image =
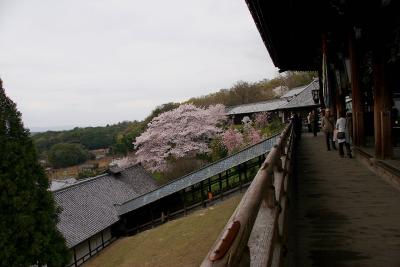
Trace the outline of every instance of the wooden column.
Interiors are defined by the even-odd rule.
[[[247,169],[247,164],[245,161],[242,166],[243,166],[244,174],[244,178],[247,183],[248,177],[247,173],[248,167]]]
[[[205,205],[203,190],[204,190],[203,184],[203,181],[200,182],[200,183],[201,201],[203,207],[205,207],[206,203]]]
[[[240,163],[237,167],[238,176],[239,178],[239,182],[240,192],[242,192],[242,178],[241,171],[241,167]]]
[[[74,262],[75,267],[77,267],[78,266],[77,261],[76,253],[76,249],[74,246],[73,250]]]
[[[88,240],[89,256],[91,257],[92,256],[92,252],[91,248],[90,237]]]
[[[192,197],[192,201],[193,203],[191,204],[195,203],[196,198],[195,193],[194,187],[192,184],[191,189]]]
[[[153,207],[150,206],[151,220],[151,227],[154,228],[154,220]]]
[[[376,158],[381,159],[390,158],[393,153],[391,138],[391,93],[389,88],[387,88],[385,80],[385,68],[383,54],[383,47],[379,45],[375,45],[373,52],[373,68],[374,90],[374,116],[375,150],[375,154]]]
[[[218,174],[218,178],[220,193],[220,199],[223,200],[223,192],[222,181],[222,177],[221,173]]]
[[[351,78],[352,100],[352,105],[353,127],[353,141],[354,145],[359,146],[363,145],[365,141],[364,124],[364,112],[362,90],[361,92],[359,73],[359,66],[357,56],[356,44],[354,38],[353,32],[349,32],[349,55],[351,68],[351,72],[350,74]]]
[[[225,173],[226,177],[226,185],[228,191],[229,188],[229,178],[228,169]]]
[[[184,214],[185,215],[187,214],[186,201],[186,193],[184,188],[182,191],[182,200],[183,204]]]

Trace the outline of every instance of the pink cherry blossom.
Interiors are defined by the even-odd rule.
[[[138,137],[134,143],[136,150],[136,162],[140,162],[148,169],[152,171],[164,171],[168,169],[168,159],[176,159],[208,152],[209,148],[208,144],[210,139],[214,138],[221,131],[217,124],[222,123],[226,118],[224,105],[219,105],[211,106],[207,109],[203,108],[199,108],[191,104],[184,104],[173,110],[161,114],[153,119],[148,125],[148,129]]]

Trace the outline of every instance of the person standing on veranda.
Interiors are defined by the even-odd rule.
[[[345,144],[347,154],[349,158],[353,158],[352,157],[350,146],[350,142],[349,127],[348,122],[345,117],[345,111],[340,111],[340,116],[337,121],[335,126],[338,132],[337,133],[337,139],[339,146],[339,155],[344,158],[344,151],[343,147]]]
[[[333,131],[335,127],[334,126],[334,119],[330,112],[329,108],[325,109],[325,114],[322,119],[321,125],[325,135],[327,150],[329,151],[331,150],[330,145],[331,143],[333,149],[336,150],[335,142],[333,140]]]

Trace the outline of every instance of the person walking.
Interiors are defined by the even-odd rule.
[[[330,111],[327,107],[327,109],[325,109],[325,113],[322,119],[321,126],[323,131],[325,135],[327,150],[329,151],[331,150],[330,145],[331,143],[333,149],[336,150],[335,142],[333,140],[333,131],[335,127],[334,126],[334,119],[332,115],[331,116]]]
[[[314,111],[316,110],[312,110],[311,114],[310,115],[310,121],[312,129],[312,131],[315,138],[317,136],[318,126],[318,116],[316,112]]]
[[[312,132],[311,121],[311,117],[312,115],[311,114],[313,113],[309,112],[309,114],[307,116],[307,120],[308,132],[311,133]]]
[[[352,156],[350,148],[350,143],[349,126],[347,121],[345,117],[345,111],[340,111],[340,116],[337,121],[335,127],[337,130],[337,139],[339,146],[339,155],[344,158],[344,151],[343,147],[345,144],[347,154],[349,158],[352,158]]]

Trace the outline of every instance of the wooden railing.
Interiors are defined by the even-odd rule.
[[[265,160],[238,206],[220,235],[203,261],[201,266],[205,267],[212,266],[249,266],[251,261],[251,266],[279,266],[285,253],[286,235],[285,225],[287,210],[287,194],[289,173],[291,173],[291,159],[294,146],[294,132],[290,123],[281,134],[276,144],[268,154]],[[252,233],[253,228],[258,233]]]

